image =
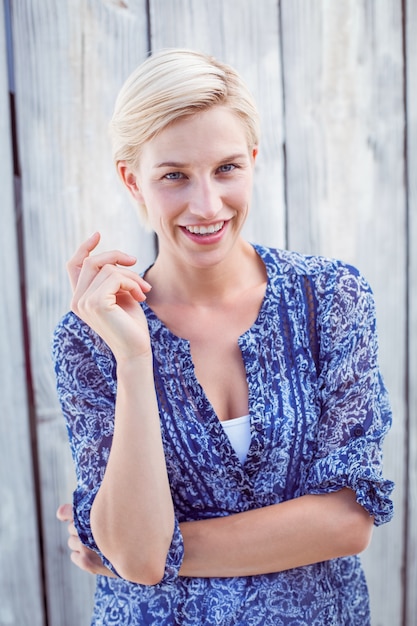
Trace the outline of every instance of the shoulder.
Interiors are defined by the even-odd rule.
[[[369,284],[362,274],[356,267],[338,259],[317,255],[309,255],[284,249],[266,247],[255,244],[255,249],[266,265],[268,276],[279,278],[284,282],[295,283],[302,282],[311,284],[318,295],[331,292],[338,288],[345,289],[358,289],[362,291],[371,292]]]
[[[277,270],[280,274],[292,274],[300,276],[310,276],[312,277],[341,272],[351,273],[355,276],[360,274],[357,268],[338,259],[317,255],[309,255],[285,249],[276,248],[254,245],[254,248],[267,266],[267,268],[275,266]]]

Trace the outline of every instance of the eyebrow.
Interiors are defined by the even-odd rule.
[[[184,162],[170,161],[163,161],[165,162],[157,163],[154,167],[154,169],[164,168],[166,167],[173,168],[177,168],[181,169],[189,166],[190,165]],[[236,153],[225,157],[218,162],[220,164],[230,163],[231,162],[248,158],[248,155],[244,153]]]
[[[185,167],[186,165],[185,163],[170,161],[165,162],[159,163],[154,166],[155,169],[158,168],[170,167],[177,168]]]

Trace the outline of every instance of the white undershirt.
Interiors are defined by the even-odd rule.
[[[250,415],[245,415],[240,417],[224,421],[220,421],[237,455],[243,464],[246,459],[249,448],[251,439],[250,426]]]

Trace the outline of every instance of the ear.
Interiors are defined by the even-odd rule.
[[[257,156],[259,151],[258,148],[258,146],[254,146],[252,152],[253,163],[254,162],[255,162]]]
[[[144,203],[142,194],[139,187],[138,182],[137,174],[133,170],[127,163],[126,161],[119,161],[117,164],[117,169],[120,177],[122,181],[135,200],[141,204]]]

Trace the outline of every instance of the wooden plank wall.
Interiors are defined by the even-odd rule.
[[[153,240],[139,231],[133,206],[127,200],[115,175],[110,153],[107,130],[115,95],[127,74],[147,56],[147,27],[146,2],[135,1],[129,9],[122,10],[117,3],[96,1],[18,1],[12,5],[19,157],[21,165],[27,295],[26,310],[30,325],[32,364],[43,519],[44,555],[49,626],[81,626],[90,622],[94,578],[78,571],[68,563],[67,536],[65,527],[57,523],[54,512],[60,502],[70,501],[74,483],[74,474],[65,430],[57,403],[50,351],[53,328],[70,303],[65,263],[81,240],[96,230],[102,231],[104,248],[124,247],[138,255],[141,266],[153,257]]]
[[[5,0],[11,12],[17,128],[17,154],[21,175],[21,203],[23,214],[24,314],[29,330],[29,343],[25,350],[20,314],[20,294],[6,82],[6,64],[0,65],[0,143],[5,181],[1,189],[2,222],[0,255],[9,281],[6,306],[0,309],[2,393],[0,440],[2,478],[0,520],[0,626],[80,626],[89,624],[94,579],[76,569],[68,559],[65,529],[54,519],[57,505],[70,499],[75,479],[64,426],[57,402],[50,353],[51,332],[68,305],[69,293],[64,263],[81,240],[96,230],[102,231],[102,248],[117,247],[137,255],[142,268],[154,258],[154,238],[138,229],[135,212],[113,171],[106,129],[116,94],[126,75],[153,50],[174,45],[209,51],[241,71],[259,103],[263,125],[252,213],[245,232],[249,239],[269,245],[285,246],[304,252],[336,256],[357,265],[373,284],[378,310],[382,368],[391,396],[396,421],[386,445],[386,474],[396,481],[394,522],[375,531],[373,543],[363,557],[371,591],[373,626],[414,626],[417,622],[417,473],[417,395],[411,383],[417,376],[417,254],[412,244],[417,241],[417,38],[417,9],[415,0],[346,0],[340,3],[328,0],[162,0]],[[33,382],[33,411],[24,381],[26,355]],[[0,2],[0,46],[5,49],[5,30]],[[38,477],[40,516],[36,515],[34,479]],[[43,606],[41,563],[45,573],[45,616]],[[29,412],[36,437],[32,443]]]
[[[408,333],[407,340],[409,359],[408,394],[409,398],[409,412],[407,425],[408,457],[409,472],[406,497],[407,507],[407,533],[405,577],[407,589],[405,611],[406,619],[405,623],[411,625],[417,621],[417,534],[416,530],[417,508],[417,344],[417,297],[416,293],[417,279],[417,121],[417,1],[407,0],[405,7],[406,12],[405,19],[406,37],[405,44],[406,72],[406,123],[407,135],[406,139],[407,177],[408,219],[407,226],[409,263],[408,284],[409,303],[408,312]]]
[[[283,38],[286,101],[288,246],[295,249],[343,258],[361,269],[374,288],[379,320],[381,366],[388,383],[396,419],[386,450],[386,468],[396,481],[396,516],[391,524],[375,532],[372,546],[364,557],[370,587],[373,619],[376,625],[400,623],[403,590],[401,572],[404,544],[403,530],[405,521],[402,504],[406,496],[406,468],[403,454],[407,401],[404,393],[406,370],[406,203],[404,183],[404,129],[402,27],[401,5],[393,0],[381,0],[377,3],[351,1],[336,3],[325,0],[315,4],[294,0],[282,4]]]
[[[0,187],[1,226],[0,231],[0,262],[2,281],[0,315],[0,358],[1,380],[0,409],[0,625],[30,624],[43,626],[43,601],[39,539],[32,464],[28,395],[25,378],[25,362],[18,255],[13,169],[6,56],[6,35],[3,2],[0,7],[0,158],[2,165],[2,183]],[[21,593],[25,589],[23,602]]]

